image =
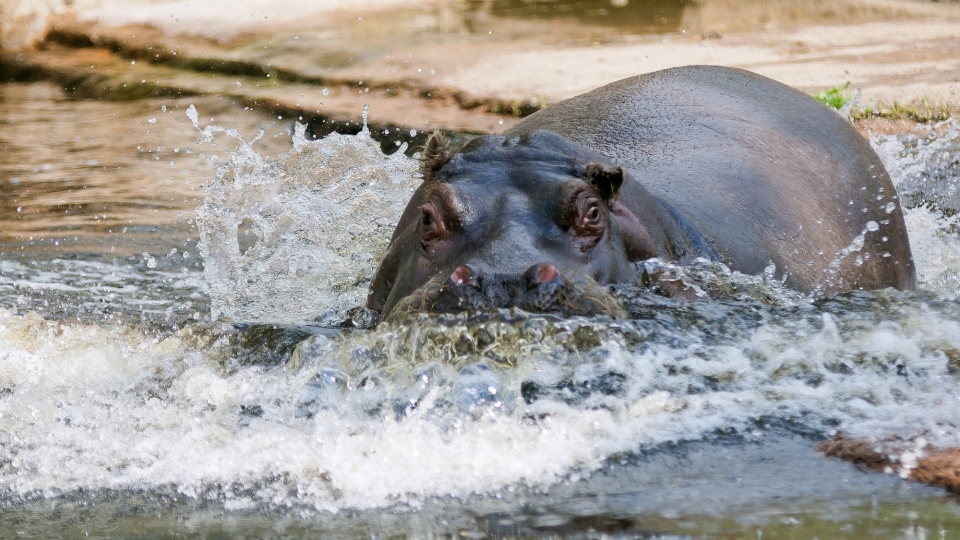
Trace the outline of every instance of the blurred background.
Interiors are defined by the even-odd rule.
[[[389,154],[405,143],[411,155],[429,132],[440,128],[460,137],[500,132],[525,116],[561,100],[629,76],[688,64],[717,64],[748,69],[808,92],[849,116],[864,133],[905,133],[921,123],[947,119],[960,100],[960,3],[899,0],[318,0],[310,2],[289,0],[0,0],[0,143],[0,252],[77,250],[122,254],[187,249],[196,237],[192,214],[202,195],[198,185],[212,177],[215,160],[228,160],[230,148],[197,147],[198,134],[183,113],[191,103],[200,110],[200,124],[237,128],[245,138],[265,130],[257,149],[274,158],[289,147],[294,121],[306,124],[309,136],[359,132],[365,105],[371,134]]]

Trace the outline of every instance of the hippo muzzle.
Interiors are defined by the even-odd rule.
[[[589,276],[577,271],[569,271],[561,274],[550,262],[532,266],[522,274],[485,273],[469,265],[459,266],[449,277],[437,276],[398,303],[385,318],[395,319],[418,313],[473,313],[515,308],[528,312],[554,314],[564,317],[605,315],[615,317],[624,313],[621,303],[610,295],[606,289]]]

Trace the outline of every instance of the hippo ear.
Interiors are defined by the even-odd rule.
[[[452,157],[452,153],[446,140],[442,132],[438,130],[431,134],[424,146],[421,159],[420,168],[421,173],[425,181],[432,181],[437,173]]]
[[[586,182],[595,188],[597,192],[604,201],[611,203],[615,201],[619,190],[626,177],[626,171],[621,167],[615,167],[600,163],[589,163],[586,168]]]

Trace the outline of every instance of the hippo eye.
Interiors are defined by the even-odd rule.
[[[598,224],[601,218],[601,215],[598,203],[594,202],[589,208],[584,218],[585,221],[592,224]]]
[[[585,191],[581,191],[576,195],[574,207],[575,209],[573,222],[571,228],[572,232],[580,238],[590,240],[589,245],[593,245],[603,235],[604,229],[604,214],[600,207],[600,201],[593,195]],[[589,247],[585,243],[582,247]]]
[[[426,252],[430,253],[433,247],[446,236],[447,231],[442,219],[439,219],[439,214],[434,202],[430,202],[420,207],[421,213],[419,232],[421,245]]]

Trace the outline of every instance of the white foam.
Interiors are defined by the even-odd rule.
[[[297,125],[293,149],[274,162],[266,163],[235,131],[206,127],[202,133],[210,140],[218,131],[241,141],[231,163],[219,167],[217,177],[206,188],[206,198],[197,211],[197,222],[201,237],[199,248],[204,260],[204,274],[210,286],[213,317],[225,316],[239,321],[300,322],[319,318],[330,322],[342,320],[345,310],[365,303],[366,290],[405,204],[418,183],[416,161],[403,155],[404,147],[394,154],[386,157],[366,130],[355,136],[333,134],[315,142],[305,139],[303,125]],[[253,246],[242,253],[237,235]],[[196,126],[196,109],[187,110]]]
[[[926,198],[916,201],[915,206],[904,208],[904,217],[909,235],[919,283],[922,288],[941,294],[955,294],[960,287],[960,240],[957,236],[958,213],[948,217],[940,207],[942,194],[951,195],[956,192],[957,176],[936,177],[930,173],[942,167],[944,161],[956,160],[960,142],[960,128],[954,118],[928,128],[931,136],[925,137],[888,135],[872,137],[871,141],[900,193],[900,200],[921,196]]]
[[[935,445],[957,441],[960,410],[945,351],[960,351],[960,323],[919,304],[900,306],[900,316],[878,324],[870,311],[847,315],[811,314],[744,328],[730,339],[707,346],[694,331],[679,343],[664,343],[649,334],[647,347],[632,348],[602,323],[568,321],[539,324],[540,342],[519,340],[498,349],[524,360],[516,368],[497,368],[481,388],[495,390],[496,401],[477,402],[467,367],[480,360],[469,353],[449,356],[428,373],[415,366],[396,368],[404,353],[341,373],[340,389],[311,417],[301,414],[305,399],[317,396],[318,380],[367,353],[404,344],[418,348],[422,360],[433,347],[450,353],[461,326],[447,332],[430,321],[366,333],[328,347],[297,373],[250,367],[233,372],[224,370],[224,347],[188,330],[163,340],[128,329],[56,323],[0,311],[0,388],[9,389],[0,402],[1,462],[4,497],[52,495],[75,489],[158,489],[171,484],[188,497],[220,499],[238,507],[369,508],[442,495],[462,496],[522,483],[544,489],[573,473],[594,470],[610,455],[679,440],[700,439],[721,428],[750,433],[757,419],[785,418],[821,430],[840,429],[854,436],[924,433]],[[564,380],[586,395],[571,400],[546,396],[528,405],[520,397],[524,380],[550,384]],[[623,389],[606,395],[596,388],[608,372],[622,377]],[[601,337],[599,346],[577,346],[578,325]],[[374,392],[362,378],[394,369]],[[372,390],[384,406],[364,409]],[[240,407],[260,407],[260,415],[245,415]],[[398,417],[396,403],[412,405]]]

